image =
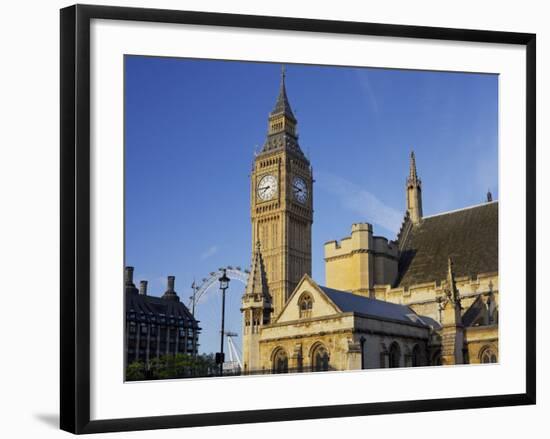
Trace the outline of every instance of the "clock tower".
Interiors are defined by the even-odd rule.
[[[312,169],[308,160],[303,153],[298,143],[297,122],[288,100],[285,81],[285,70],[283,65],[279,93],[275,106],[269,115],[267,137],[262,149],[255,158],[251,175],[251,212],[252,234],[252,273],[260,268],[263,273],[250,276],[247,291],[255,291],[253,283],[265,278],[265,290],[269,300],[269,305],[262,305],[265,313],[271,314],[269,318],[255,319],[266,324],[276,318],[304,274],[311,275],[311,230],[313,219]],[[246,317],[245,298],[243,298],[243,311],[246,331]],[[259,267],[253,266],[260,262]]]

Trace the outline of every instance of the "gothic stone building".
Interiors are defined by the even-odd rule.
[[[170,354],[183,353],[194,355],[198,352],[198,336],[200,329],[198,322],[179,298],[174,289],[175,277],[169,276],[165,293],[160,297],[151,296],[147,294],[147,281],[142,280],[138,291],[133,281],[133,267],[125,267],[125,307],[126,311],[125,346],[127,364],[137,361],[141,361],[147,365],[151,359]]]
[[[297,121],[288,102],[283,69],[280,89],[275,107],[269,116],[267,138],[262,150],[255,158],[251,178],[252,265],[248,283],[242,299],[243,329],[243,364],[245,373],[270,373],[475,363],[498,361],[498,202],[488,199],[487,203],[426,217],[422,213],[422,187],[412,152],[406,186],[406,207],[400,232],[394,241],[374,235],[372,226],[367,223],[353,224],[350,237],[325,243],[326,286],[318,285],[311,277],[311,229],[313,221],[313,172],[311,164],[300,148],[296,129]]]

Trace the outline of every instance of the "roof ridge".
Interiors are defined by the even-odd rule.
[[[414,312],[408,305],[400,303],[396,303],[384,300],[373,298],[355,293],[351,291],[341,290],[325,286],[318,285],[323,291],[328,290],[332,291],[336,293],[349,294],[355,298],[362,299],[369,301],[373,301],[386,304],[390,306],[397,306],[408,309]]]
[[[435,214],[426,216],[423,216],[422,220],[423,219],[433,218],[436,217],[454,213],[471,209],[487,206],[487,205],[498,204],[498,200],[497,200],[489,202],[485,202],[478,204],[461,208],[448,211]]]

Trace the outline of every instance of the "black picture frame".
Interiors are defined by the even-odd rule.
[[[61,274],[60,425],[62,429],[76,434],[261,422],[266,422],[411,412],[417,412],[535,404],[536,398],[536,187],[536,34],[413,26],[213,13],[119,7],[76,5],[61,10],[60,30],[61,140]],[[527,169],[526,220],[526,323],[526,393],[502,395],[390,402],[213,413],[188,414],[120,419],[90,420],[90,213],[90,23],[91,19],[124,20],[249,28],[413,38],[522,45],[526,47],[526,157]]]

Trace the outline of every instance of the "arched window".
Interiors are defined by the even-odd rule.
[[[418,344],[413,347],[411,358],[411,363],[412,367],[417,367],[422,365],[421,354],[421,350]]]
[[[274,353],[272,363],[273,361],[272,367],[273,373],[288,373],[288,357],[285,350],[279,347]]]
[[[311,313],[313,304],[313,302],[312,298],[309,293],[304,293],[300,298],[298,302],[299,306],[299,314],[300,318],[307,318],[311,317]]]
[[[480,362],[483,363],[497,363],[498,359],[496,354],[494,350],[489,346],[485,346],[481,351],[480,356]]]
[[[319,371],[329,371],[329,354],[327,350],[324,345],[320,344],[312,351],[312,371],[316,372]]]
[[[400,358],[401,354],[399,346],[397,342],[393,342],[391,346],[390,345],[389,358],[389,367],[391,368],[395,368],[400,367]]]

